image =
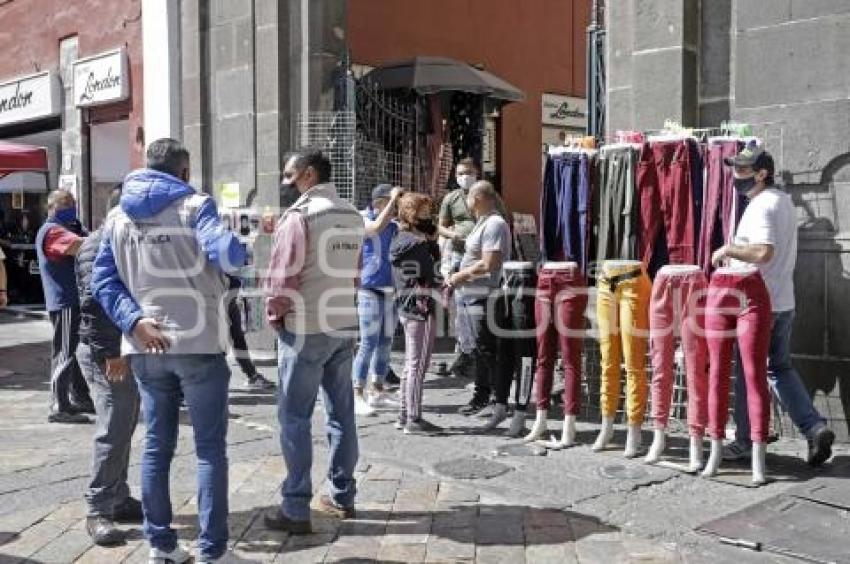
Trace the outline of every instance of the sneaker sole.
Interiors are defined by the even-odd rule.
[[[831,448],[835,439],[835,434],[831,430],[827,430],[822,433],[818,439],[817,448],[817,453],[809,462],[810,465],[816,467],[820,466],[826,462],[832,455],[832,450]]]

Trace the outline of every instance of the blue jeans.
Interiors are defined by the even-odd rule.
[[[305,521],[310,519],[312,451],[311,420],[319,389],[323,390],[323,401],[326,418],[325,430],[329,441],[330,457],[327,477],[330,496],[337,505],[348,507],[353,505],[356,491],[356,485],[353,475],[359,454],[354,408],[354,397],[351,379],[353,339],[322,334],[296,335],[282,329],[279,333],[279,382],[278,409],[281,449],[287,469],[287,475],[282,484],[282,513],[292,520]]]
[[[139,387],[144,418],[147,428],[142,463],[142,502],[145,519],[144,533],[152,547],[171,552],[177,545],[177,533],[171,528],[172,512],[169,488],[169,474],[178,434],[180,393],[182,389],[193,427],[197,464],[199,536],[197,544],[202,557],[218,558],[226,551],[228,537],[228,462],[226,454],[226,439],[228,419],[228,392],[230,371],[223,354],[199,355],[132,355],[129,360]]]
[[[818,412],[791,360],[790,341],[795,311],[791,310],[783,312],[774,312],[768,362],[768,382],[774,395],[801,433],[810,438],[825,425],[826,421]],[[741,444],[751,444],[747,403],[747,394],[738,351],[736,351],[734,420],[736,425],[736,440]]]
[[[389,370],[389,365],[392,339],[397,321],[394,310],[392,293],[379,290],[359,289],[357,296],[357,308],[358,312],[360,341],[358,351],[354,360],[352,380],[355,386],[364,387],[366,383],[369,371],[375,378],[375,384],[382,385]]]

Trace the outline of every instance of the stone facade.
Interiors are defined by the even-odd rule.
[[[713,127],[728,119],[752,124],[776,159],[778,173],[798,208],[800,246],[796,272],[797,310],[793,347],[795,361],[809,389],[817,394],[817,405],[846,441],[850,422],[850,313],[847,303],[850,286],[850,239],[845,222],[850,222],[850,76],[846,70],[850,48],[850,3],[832,0],[620,0],[607,3],[608,134],[618,129],[659,129],[667,117],[689,126]]]

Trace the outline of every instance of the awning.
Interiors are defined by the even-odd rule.
[[[47,151],[45,148],[0,141],[0,178],[14,172],[48,172],[48,167]]]

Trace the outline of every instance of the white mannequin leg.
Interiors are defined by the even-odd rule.
[[[624,458],[635,458],[638,454],[639,448],[640,450],[642,440],[641,425],[629,425],[628,430],[625,450],[624,451]]]
[[[571,447],[575,445],[576,427],[576,416],[572,415],[565,415],[561,438],[557,440],[552,436],[551,440],[547,441],[537,441],[548,449],[557,450]]]
[[[766,483],[765,467],[766,443],[753,443],[752,448],[752,483],[755,485],[762,485]]]
[[[525,428],[526,410],[516,407],[514,412],[508,433],[508,436],[516,438],[525,435]]]
[[[547,431],[547,419],[548,411],[539,409],[536,412],[536,417],[531,432],[523,438],[523,442],[532,442],[537,440],[544,439]]]
[[[602,416],[602,425],[598,436],[592,448],[593,451],[601,451],[609,444],[613,437],[614,431],[614,417],[606,417]]]
[[[664,428],[656,428],[654,431],[653,442],[649,451],[644,461],[649,464],[654,464],[660,461],[662,453],[664,452],[666,444],[666,436]]]
[[[694,473],[698,472],[702,468],[703,458],[703,436],[691,436],[690,438],[689,459],[690,457],[688,471]]]
[[[722,439],[711,439],[711,449],[709,459],[702,473],[702,477],[713,477],[718,473],[722,457],[722,451],[723,443]]]

